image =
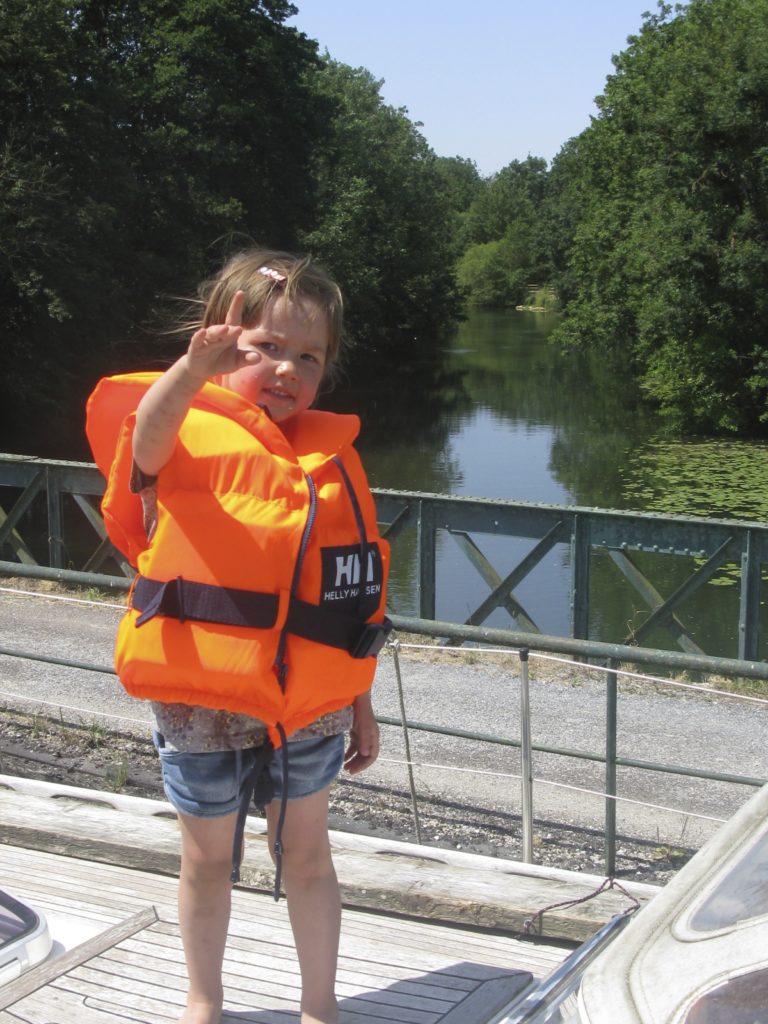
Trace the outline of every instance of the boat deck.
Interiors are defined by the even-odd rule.
[[[91,938],[0,990],[3,1022],[98,1024],[129,1020],[148,1024],[177,1020],[183,1010],[185,981],[177,914],[175,880],[161,875],[11,847],[0,848],[0,869],[4,878],[13,879],[13,891],[48,914],[54,935],[65,919],[75,923],[81,936],[91,932]],[[380,913],[346,910],[339,961],[338,992],[345,1022],[389,1021],[416,1024],[455,1024],[484,1019],[528,981],[527,970],[541,977],[567,955],[567,950],[427,923],[384,917]],[[299,977],[285,905],[264,894],[235,890],[225,971],[226,1013],[222,1021],[294,1022],[298,1019]]]
[[[57,943],[53,956],[0,989],[0,1024],[107,1024],[127,1021],[148,1024],[178,1020],[184,1003],[185,975],[176,908],[176,879],[172,877],[178,842],[175,823],[167,816],[167,805],[0,777],[0,885],[44,912]],[[509,886],[534,881],[536,896],[528,892],[529,914],[569,891],[587,893],[595,879],[564,872],[545,881],[542,870],[468,855],[332,834],[345,903],[337,987],[344,1024],[399,1022],[403,1024],[480,1024],[491,1020],[531,977],[544,977],[570,953],[568,945],[553,937],[521,938],[510,928],[479,928],[470,923],[482,916],[476,896],[463,890],[468,877],[476,873],[502,908],[512,901]],[[225,967],[225,1024],[241,1021],[287,1024],[298,1021],[299,978],[285,903],[247,884],[233,893],[233,910]],[[589,932],[627,903],[625,896],[616,892],[600,895],[579,926]],[[402,894],[405,886],[420,917],[404,914],[406,895],[397,913],[380,909],[393,896],[384,892],[385,873]],[[245,852],[258,871],[266,850],[258,819],[250,819]],[[567,915],[559,925],[552,915],[549,931],[572,930],[577,917]],[[363,907],[367,891],[356,870],[371,877],[373,907]],[[641,886],[634,893],[643,901],[654,893],[653,887]]]

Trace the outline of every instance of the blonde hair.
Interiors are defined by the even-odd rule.
[[[202,317],[197,326],[204,327],[225,322],[227,312],[236,292],[243,291],[245,295],[243,322],[247,327],[255,326],[259,321],[263,311],[273,299],[282,294],[288,301],[305,300],[314,304],[318,314],[325,315],[329,331],[326,367],[330,366],[338,357],[342,342],[343,300],[339,287],[324,270],[312,262],[311,258],[274,250],[255,248],[243,251],[230,258],[217,275],[201,285],[199,292],[204,307]]]

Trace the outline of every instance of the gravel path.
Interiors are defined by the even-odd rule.
[[[115,784],[115,766],[125,763],[137,786],[153,786],[154,754],[147,740],[150,724],[149,707],[126,696],[113,676],[0,655],[0,699],[9,710],[33,712],[84,724],[79,740],[65,740],[51,727],[31,729],[30,721],[8,713],[0,731],[5,747],[3,772],[25,774],[14,754],[37,745],[43,757],[39,769],[74,784],[79,765],[90,764]],[[520,758],[518,748],[410,730],[410,741],[416,787],[420,796],[422,841],[518,857],[520,852]],[[764,736],[767,706],[633,682],[620,686],[618,743],[620,756],[758,777],[768,777]],[[622,872],[661,880],[718,828],[716,819],[726,819],[752,794],[752,787],[704,781],[622,767],[619,771],[619,795],[656,806],[621,801],[618,808],[619,861]],[[516,655],[414,649],[404,643],[398,654],[408,720],[514,739],[520,738],[519,662]],[[598,794],[603,788],[604,767],[598,763],[534,751],[535,859],[562,866],[600,869],[604,802]],[[114,632],[121,611],[106,604],[80,604],[0,590],[0,646],[110,667]],[[532,654],[529,666],[533,744],[598,753],[604,749],[605,701],[602,673]],[[402,729],[384,725],[381,759],[359,780],[337,786],[333,804],[338,824],[410,838],[413,830]],[[380,658],[374,693],[377,712],[384,717],[400,718],[395,654],[389,649]],[[89,727],[91,722],[128,735],[100,744],[101,730]]]

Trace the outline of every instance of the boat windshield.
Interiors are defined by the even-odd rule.
[[[693,915],[689,924],[693,930],[705,932],[715,931],[742,921],[768,915],[768,833],[764,833],[735,866],[721,881]]]
[[[685,1024],[768,1024],[768,970],[762,969],[732,979],[700,997],[692,1007],[685,1019]]]
[[[35,912],[0,889],[0,950],[12,943],[22,936],[34,930],[38,923],[38,918]]]

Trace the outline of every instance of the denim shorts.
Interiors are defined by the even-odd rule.
[[[258,754],[259,748],[197,753],[182,752],[165,748],[163,737],[155,731],[153,736],[161,761],[164,789],[167,799],[178,812],[191,817],[202,818],[225,816],[238,811],[245,782]],[[316,793],[329,785],[342,769],[345,744],[344,733],[331,736],[288,742],[288,800],[299,799]],[[273,799],[280,799],[283,791],[283,753],[279,750],[272,754],[268,767],[274,789]]]

